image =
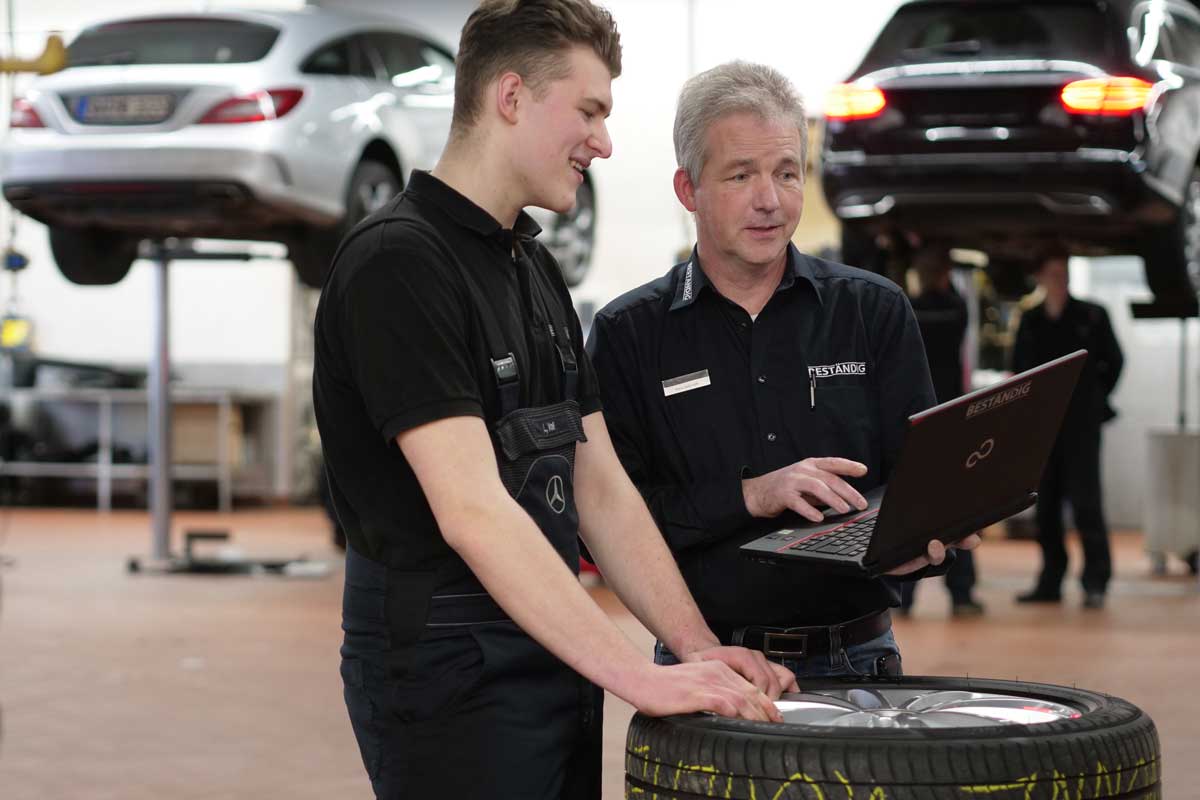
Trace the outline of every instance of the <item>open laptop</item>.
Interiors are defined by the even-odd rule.
[[[953,542],[1029,507],[1036,499],[1036,489],[1088,352],[1081,350],[910,417],[899,459],[886,484],[865,494],[869,508],[775,531],[741,546],[742,554],[760,561],[803,563],[874,578],[924,553],[931,539]]]

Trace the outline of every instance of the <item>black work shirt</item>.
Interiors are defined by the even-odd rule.
[[[492,422],[500,417],[500,401],[480,317],[463,274],[470,275],[489,302],[518,366],[522,407],[546,405],[564,400],[563,373],[546,325],[548,315],[569,328],[579,364],[579,404],[584,416],[601,408],[594,371],[583,352],[582,333],[566,286],[552,257],[531,239],[540,229],[524,212],[513,226],[530,260],[513,259],[513,234],[477,205],[428,173],[414,172],[406,191],[359,226],[366,231],[348,241],[336,259],[319,304],[315,325],[314,403],[334,504],[350,545],[363,554],[398,568],[433,571],[451,555],[416,477],[394,440],[398,434],[426,423],[455,416],[476,416]],[[400,219],[371,225],[389,215]]]
[[[933,392],[917,325],[907,299],[895,285],[876,275],[805,255],[789,246],[787,267],[778,289],[755,320],[709,285],[696,254],[663,277],[616,299],[597,315],[587,344],[600,380],[606,420],[619,456],[656,518],[706,619],[720,637],[745,624],[825,624],[844,621],[899,602],[890,581],[837,576],[817,568],[795,565],[765,565],[739,556],[738,545],[782,525],[780,520],[754,520],[745,508],[740,482],[810,457],[839,456],[865,463],[869,474],[852,482],[861,492],[883,482],[898,456],[907,416],[933,405]]]
[[[1082,348],[1089,352],[1068,407],[1058,439],[1096,436],[1101,424],[1116,415],[1108,404],[1108,397],[1118,381],[1123,365],[1123,354],[1113,332],[1107,312],[1100,305],[1069,297],[1058,319],[1047,314],[1043,303],[1022,314],[1015,342],[1012,365],[1014,372],[1021,372]]]

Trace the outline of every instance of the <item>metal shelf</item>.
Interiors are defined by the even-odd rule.
[[[0,462],[0,475],[40,478],[51,477],[95,480],[97,484],[97,507],[104,511],[111,509],[113,480],[151,480],[153,468],[148,463],[113,463],[113,406],[149,405],[148,392],[136,389],[48,388],[13,388],[7,393],[15,402],[58,402],[95,404],[98,410],[97,429],[97,459],[89,462],[44,462],[36,461]],[[178,463],[170,466],[171,479],[216,481],[218,489],[218,504],[221,511],[231,511],[235,483],[240,489],[253,488],[269,494],[271,485],[269,464],[261,461],[244,464],[234,464],[229,452],[228,433],[234,406],[268,408],[279,403],[278,395],[218,389],[188,387],[170,390],[171,405],[215,405],[217,409],[216,432],[216,459],[214,463]],[[259,454],[269,452],[269,448],[259,446]]]

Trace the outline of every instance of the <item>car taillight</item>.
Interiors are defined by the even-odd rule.
[[[303,89],[274,89],[255,92],[226,100],[213,107],[199,120],[199,124],[228,124],[266,121],[283,117],[297,105],[303,96]]]
[[[9,126],[13,128],[43,128],[46,126],[35,109],[33,103],[23,98],[15,98],[12,103]]]
[[[1095,114],[1113,116],[1127,116],[1145,107],[1153,89],[1153,84],[1141,79],[1132,77],[1106,77],[1080,80],[1067,84],[1061,92],[1061,100],[1064,108],[1069,112],[1079,114]]]
[[[882,91],[875,87],[852,84],[840,84],[831,89],[826,99],[825,114],[828,119],[839,120],[864,119],[879,116],[886,106],[886,99]]]

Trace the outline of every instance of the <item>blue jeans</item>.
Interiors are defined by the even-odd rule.
[[[866,676],[887,675],[893,677],[901,676],[900,654],[893,634],[891,630],[874,639],[857,645],[846,646],[838,652],[818,654],[800,658],[772,658],[768,659],[781,664],[793,672],[797,677]],[[681,662],[660,642],[655,643],[654,662],[661,665],[673,665]]]

